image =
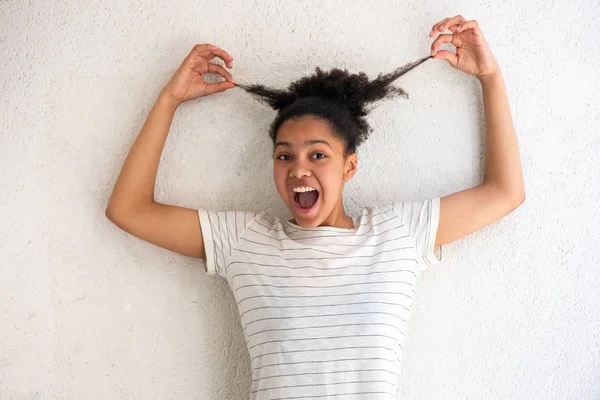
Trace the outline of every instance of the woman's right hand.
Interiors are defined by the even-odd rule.
[[[232,64],[233,58],[224,50],[216,46],[209,44],[197,44],[194,47],[165,86],[162,91],[167,94],[174,100],[177,105],[189,100],[209,95],[217,92],[221,92],[235,87],[235,82],[231,74],[224,68],[217,64],[207,62],[215,57],[218,57],[224,60],[227,67],[232,69]],[[205,82],[202,75],[206,73],[214,73],[222,76],[227,80],[210,84]]]

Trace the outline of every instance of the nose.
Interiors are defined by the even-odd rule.
[[[310,176],[310,168],[304,162],[300,161],[295,161],[292,166],[289,172],[289,176],[291,177],[295,177],[300,178],[303,176]]]

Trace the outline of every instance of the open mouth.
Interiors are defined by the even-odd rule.
[[[293,196],[295,205],[299,212],[308,212],[312,210],[316,205],[320,194],[316,189],[312,191],[302,192],[294,192]]]

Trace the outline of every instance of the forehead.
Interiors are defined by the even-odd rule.
[[[276,143],[283,142],[289,143],[291,147],[300,148],[310,144],[305,142],[317,140],[324,140],[331,144],[331,147],[342,146],[342,143],[334,136],[328,123],[321,119],[310,116],[306,116],[299,119],[287,119],[280,127],[277,134]]]

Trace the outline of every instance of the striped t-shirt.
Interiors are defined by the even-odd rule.
[[[366,207],[360,216],[352,217],[355,228],[319,227],[308,229],[263,212],[198,210],[205,248],[207,274],[218,275],[226,279],[235,297],[251,362],[252,384],[250,399],[396,399],[402,350],[407,330],[416,279],[428,267],[441,262],[441,249],[434,256],[434,246],[439,217],[439,197],[419,202],[397,202],[380,207]]]

